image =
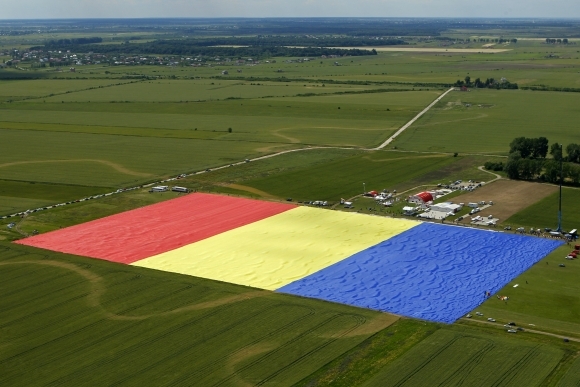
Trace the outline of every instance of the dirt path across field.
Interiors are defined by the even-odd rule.
[[[512,215],[533,204],[547,196],[557,191],[557,187],[536,183],[527,182],[502,179],[498,179],[496,182],[489,183],[478,189],[472,192],[456,197],[454,201],[466,203],[485,201],[494,201],[493,205],[481,211],[478,215],[484,217],[491,215],[500,219],[500,222],[504,221]],[[467,217],[460,223],[469,223],[471,218]]]
[[[223,186],[238,190],[245,191],[251,193],[253,193],[262,197],[269,198],[275,198],[275,196],[271,194],[261,190],[248,186],[237,184],[232,183],[230,184],[224,184]]]
[[[532,329],[524,328],[524,331],[527,332],[537,334],[554,337],[562,339],[567,339],[571,341],[580,342],[580,339],[574,337],[566,336],[558,334]],[[492,325],[498,327],[503,327],[503,324],[495,322],[484,321],[478,320],[474,320],[463,317],[461,320],[466,322],[473,323]],[[575,333],[570,333],[573,334]]]
[[[148,318],[175,314],[194,310],[198,310],[214,308],[228,304],[245,301],[253,298],[266,296],[270,292],[258,290],[224,297],[218,299],[189,305],[176,309],[168,311],[144,315],[129,316],[116,314],[108,311],[101,303],[101,298],[108,289],[104,282],[104,278],[90,270],[77,266],[71,263],[49,260],[44,260],[40,261],[26,261],[0,262],[0,266],[11,265],[41,265],[50,266],[72,271],[85,278],[93,289],[87,294],[86,300],[89,307],[100,307],[107,318],[114,320],[143,320]]]
[[[72,159],[70,160],[48,160],[26,161],[22,161],[0,164],[0,168],[8,167],[13,166],[25,164],[50,163],[92,162],[99,163],[108,166],[121,173],[133,176],[146,177],[152,176],[152,174],[133,171],[128,169],[121,165],[107,160],[93,159]]]

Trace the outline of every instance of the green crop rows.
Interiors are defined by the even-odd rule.
[[[0,246],[3,256],[0,268],[4,279],[0,285],[2,292],[0,326],[3,332],[0,342],[0,383],[7,385],[61,385],[106,384],[127,382],[131,384],[198,385],[257,383],[272,385],[292,385],[372,334],[373,328],[366,332],[361,328],[381,315],[376,312],[285,296],[222,283],[123,266],[107,262],[52,254],[48,257],[30,253],[25,249]]]

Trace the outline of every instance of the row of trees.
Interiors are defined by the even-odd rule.
[[[461,86],[480,88],[485,88],[508,89],[518,89],[517,83],[511,83],[507,80],[503,79],[499,81],[493,78],[487,78],[484,82],[480,78],[476,78],[472,83],[470,76],[466,76],[464,80],[458,80],[455,84],[456,87],[463,87]]]
[[[54,40],[50,40],[45,44],[48,46],[69,45],[73,45],[92,44],[100,43],[104,40],[100,37],[86,37],[81,38],[65,39]]]
[[[516,153],[509,155],[507,163],[502,167],[509,177],[513,179],[526,180],[537,180],[555,183],[560,182],[560,171],[561,167],[560,162],[553,159],[524,159]],[[564,180],[576,184],[580,184],[580,165],[572,163],[562,163],[562,175]]]
[[[323,55],[354,56],[377,55],[376,50],[360,49],[350,49],[307,47],[300,48],[264,45],[260,46],[234,47],[196,46],[191,40],[160,40],[146,43],[110,44],[97,45],[93,44],[55,44],[42,47],[34,47],[30,49],[57,50],[69,50],[73,52],[93,52],[103,54],[131,54],[138,55],[142,54],[169,55],[184,55],[193,56],[198,55],[236,58],[241,57],[266,58],[278,56],[291,57],[319,57]]]
[[[546,38],[546,43],[549,44],[568,44],[569,42],[567,38],[562,39],[558,39]]]
[[[507,162],[487,162],[484,167],[489,170],[500,171],[505,171],[509,178],[513,179],[528,180],[540,180],[555,183],[559,182],[561,174],[564,180],[576,184],[580,183],[580,144],[570,144],[565,148],[566,152],[566,157],[563,153],[563,147],[559,144],[555,143],[550,146],[547,138],[543,137],[534,138],[518,137],[513,140],[510,144],[510,150]],[[553,158],[547,160],[548,151]]]

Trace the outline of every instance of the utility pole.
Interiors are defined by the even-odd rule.
[[[561,151],[560,160],[560,174],[559,195],[559,200],[558,221],[558,225],[557,230],[558,232],[562,232],[562,194],[563,172],[563,144],[560,144]]]
[[[366,183],[363,182],[363,195],[366,194]]]

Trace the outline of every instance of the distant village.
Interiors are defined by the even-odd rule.
[[[227,58],[216,56],[189,56],[168,55],[164,56],[150,55],[133,55],[103,54],[91,52],[85,53],[74,53],[69,50],[65,51],[23,50],[14,49],[9,51],[0,52],[0,57],[10,57],[2,60],[1,67],[18,67],[26,64],[26,67],[34,68],[55,67],[55,68],[88,65],[105,65],[116,66],[120,65],[129,66],[143,65],[158,66],[178,66],[209,67],[221,65],[248,66],[276,63],[276,60],[259,60],[251,58]],[[303,63],[318,59],[329,59],[340,58],[340,55],[323,55],[319,58],[309,58],[287,59],[283,63]]]

